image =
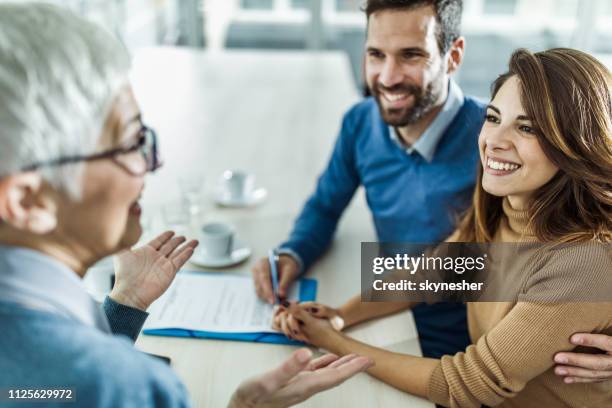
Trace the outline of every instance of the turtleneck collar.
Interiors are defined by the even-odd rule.
[[[532,226],[528,226],[529,218],[528,210],[513,209],[507,197],[505,197],[502,204],[503,210],[505,216],[502,219],[498,233],[499,241],[504,242],[533,241],[537,240]]]

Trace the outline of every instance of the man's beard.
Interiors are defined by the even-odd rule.
[[[389,125],[395,127],[402,127],[414,124],[420,121],[426,114],[430,112],[439,99],[442,89],[434,89],[434,85],[440,84],[441,80],[439,76],[427,85],[425,90],[410,84],[400,84],[390,88],[386,88],[381,85],[376,83],[372,92],[377,102],[383,120]],[[381,89],[390,93],[405,93],[414,99],[412,106],[406,108],[396,109],[386,109],[383,104],[382,98]]]

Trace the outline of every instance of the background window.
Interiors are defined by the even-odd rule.
[[[367,0],[46,0],[68,7],[105,26],[122,38],[124,43],[134,52],[143,47],[162,44],[208,48],[216,50],[244,48],[252,49],[295,50],[321,49],[338,51],[346,54],[349,60],[356,86],[363,87],[363,55],[366,21],[365,14],[359,10]],[[509,58],[514,50],[521,47],[536,51],[557,47],[572,47],[591,53],[608,65],[612,67],[612,0],[464,0],[462,32],[468,42],[463,65],[454,77],[466,94],[488,98],[490,84],[498,75],[506,70]],[[319,18],[312,18],[312,12],[321,12]]]
[[[517,0],[486,0],[484,6],[484,10],[485,14],[511,15],[515,13],[517,2]]]
[[[336,4],[336,10],[341,11],[356,11],[360,9],[364,2],[360,0],[335,0]]]
[[[578,10],[577,9],[579,2],[578,0],[557,0],[554,11],[556,15],[563,17],[572,17],[576,16]]]
[[[300,9],[300,10],[304,9],[308,9],[310,5],[310,0],[291,0],[291,7],[294,9]]]
[[[262,10],[272,10],[273,8],[273,0],[241,0],[241,6],[243,9]]]

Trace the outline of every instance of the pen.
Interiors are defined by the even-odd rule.
[[[278,282],[277,257],[275,249],[271,249],[268,254],[268,258],[270,266],[271,274],[272,285],[274,298],[274,303],[276,304],[280,303],[278,296]]]

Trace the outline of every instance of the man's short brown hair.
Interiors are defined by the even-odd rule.
[[[368,18],[374,13],[383,10],[397,9],[398,10],[407,10],[421,7],[432,6],[435,10],[438,26],[436,34],[438,46],[441,54],[445,54],[450,48],[453,42],[460,37],[461,22],[463,7],[463,0],[368,0],[364,8],[364,10]]]

